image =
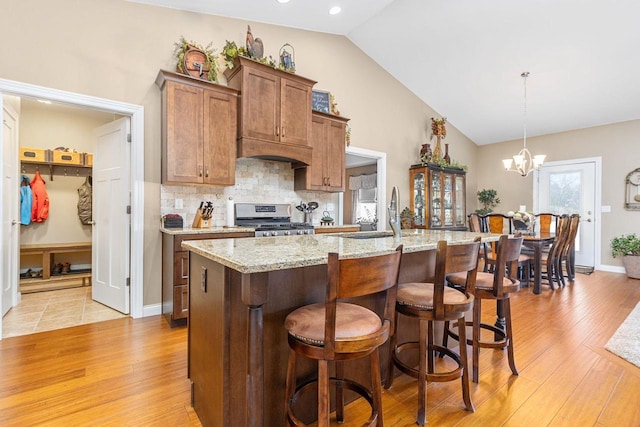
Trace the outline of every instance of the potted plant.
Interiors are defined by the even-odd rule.
[[[478,200],[483,206],[483,208],[475,210],[477,211],[475,212],[481,215],[485,215],[492,212],[494,207],[499,206],[500,200],[497,196],[497,191],[493,189],[483,189],[477,192]]]
[[[613,257],[623,257],[623,263],[628,277],[636,279],[640,279],[640,238],[634,233],[617,237],[616,237],[611,240],[611,248]]]

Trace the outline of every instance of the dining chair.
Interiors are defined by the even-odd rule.
[[[400,315],[417,319],[419,324],[419,334],[418,341],[398,343],[396,333],[390,337],[388,367],[385,388],[389,389],[392,385],[394,377],[394,367],[398,368],[401,372],[418,379],[418,395],[417,424],[424,425],[427,421],[426,413],[427,383],[450,381],[461,378],[463,400],[468,411],[475,411],[469,392],[467,349],[465,345],[460,345],[458,355],[450,349],[434,344],[434,323],[438,321],[457,321],[461,331],[461,339],[465,343],[465,313],[472,310],[474,298],[468,291],[458,290],[445,286],[446,275],[455,272],[464,272],[466,286],[473,289],[477,270],[478,252],[480,245],[479,236],[473,243],[448,245],[446,241],[439,241],[437,245],[434,277],[433,282],[402,283],[398,287],[396,309],[396,326]],[[436,371],[435,358],[436,352],[454,360],[456,367],[447,371],[439,365]],[[402,354],[418,350],[418,367],[412,364]]]
[[[563,247],[561,248],[558,263],[558,268],[559,276],[564,287],[564,280],[565,276],[570,282],[574,281],[575,275],[575,267],[573,257],[580,220],[580,214],[571,214],[569,221],[569,225],[568,236],[565,241]],[[563,264],[565,273],[563,273]]]
[[[331,409],[330,384],[335,383],[335,407],[337,422],[344,422],[344,388],[363,396],[373,408],[367,426],[383,426],[380,367],[378,349],[394,332],[397,285],[402,249],[402,244],[390,254],[360,258],[339,259],[338,253],[330,253],[328,259],[328,281],[325,302],[300,307],[286,317],[284,325],[288,333],[289,353],[285,390],[285,424],[299,426],[305,425],[294,413],[295,403],[302,394],[312,391],[317,382],[318,427],[329,427]],[[369,356],[370,389],[355,381],[345,378],[343,362]],[[317,379],[296,385],[297,355],[317,361],[318,369]],[[361,304],[366,297],[377,293],[384,301],[380,314]],[[335,363],[335,377],[329,378],[329,362]]]
[[[502,214],[491,213],[486,215],[485,215],[487,227],[488,227],[487,231],[496,234],[513,234],[514,230],[513,221],[513,217]],[[530,280],[531,266],[531,257],[525,254],[521,254],[517,263],[517,267],[523,282],[528,285]],[[497,242],[492,242],[489,249],[485,252],[485,265],[483,271],[489,272],[494,270],[496,263],[496,248]]]
[[[557,225],[555,234],[555,238],[553,242],[549,247],[548,251],[543,252],[541,265],[543,278],[547,280],[550,288],[554,290],[555,288],[554,282],[560,287],[564,286],[563,280],[561,277],[562,273],[559,268],[563,249],[569,236],[570,227],[570,217],[567,215],[560,215],[557,221]]]
[[[557,223],[559,215],[551,213],[541,213],[533,215],[537,220],[539,227],[539,232],[547,234],[553,232],[557,227]]]
[[[510,237],[506,235],[502,235],[496,245],[496,266],[492,273],[478,271],[475,283],[469,284],[464,274],[456,273],[447,276],[447,281],[455,287],[461,287],[474,296],[473,321],[465,323],[472,328],[472,340],[465,340],[463,329],[460,325],[456,326],[458,333],[449,329],[449,322],[445,322],[445,328],[443,336],[443,346],[447,347],[449,335],[460,342],[472,345],[472,380],[477,383],[479,378],[479,354],[480,348],[507,349],[508,362],[513,374],[518,375],[514,355],[512,321],[510,303],[510,294],[519,290],[521,284],[515,276],[508,273],[517,271],[515,266],[520,256],[520,251],[524,237]],[[481,321],[482,300],[496,300],[497,310],[504,318],[504,329]],[[493,340],[481,340],[481,329],[492,331]]]

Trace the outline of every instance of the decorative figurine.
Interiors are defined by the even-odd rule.
[[[280,57],[280,68],[288,72],[295,72],[295,51],[293,47],[289,43],[285,43],[280,49],[279,55]],[[291,53],[286,49],[287,47],[291,48]]]
[[[254,38],[252,34],[250,26],[248,25],[246,40],[246,47],[249,54],[251,58],[259,60],[263,58],[264,52],[264,48],[262,40],[259,38]]]

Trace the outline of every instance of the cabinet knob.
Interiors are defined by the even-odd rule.
[[[282,127],[282,136],[284,139],[285,135],[285,129],[286,128]]]
[[[205,177],[207,177],[208,179],[209,175],[209,168],[207,165],[205,175]]]
[[[199,176],[202,177],[203,175],[203,170],[202,166],[199,166]]]
[[[280,126],[276,126],[276,136],[279,136],[279,131],[280,133],[279,127]]]

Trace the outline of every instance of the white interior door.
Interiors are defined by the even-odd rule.
[[[130,132],[130,118],[123,118],[94,129],[95,142],[94,153],[92,215],[93,219],[92,242],[92,299],[128,315],[130,308],[129,280],[130,276],[130,179],[129,175],[130,153],[128,140]]]
[[[558,214],[580,214],[581,220],[575,246],[575,263],[582,266],[595,267],[596,229],[598,216],[595,208],[597,195],[596,166],[596,160],[576,161],[566,162],[555,162],[544,164],[538,173],[537,205],[533,208],[538,212],[546,212]]]
[[[2,167],[2,186],[0,190],[2,203],[2,234],[0,238],[2,247],[1,255],[2,261],[1,269],[2,273],[2,291],[0,296],[2,316],[6,314],[12,306],[17,303],[18,279],[19,219],[18,208],[19,202],[18,198],[19,190],[17,161],[18,157],[18,115],[7,106],[3,106]]]

